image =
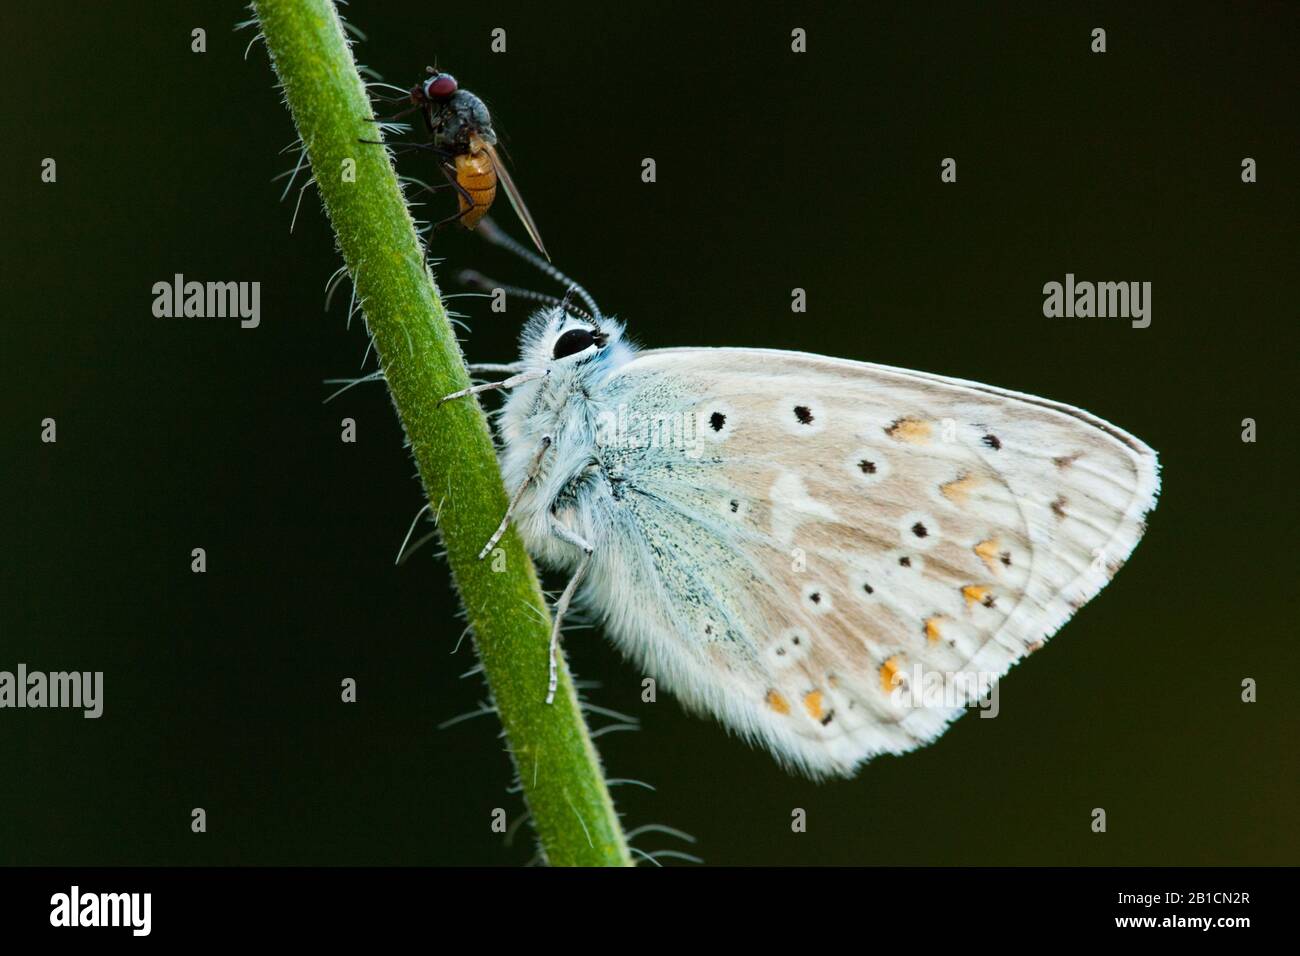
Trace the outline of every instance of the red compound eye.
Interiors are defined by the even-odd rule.
[[[458,85],[454,77],[448,74],[439,74],[428,81],[426,87],[426,95],[431,98],[440,99],[448,97],[457,91]]]

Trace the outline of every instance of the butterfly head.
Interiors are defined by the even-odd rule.
[[[551,370],[552,374],[583,376],[610,369],[630,357],[631,350],[623,340],[623,326],[618,321],[605,316],[594,317],[580,311],[576,313],[563,305],[537,311],[524,329],[521,345],[521,357],[523,364],[530,368]]]

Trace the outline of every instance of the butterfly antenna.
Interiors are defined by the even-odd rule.
[[[504,249],[529,263],[549,277],[571,289],[581,298],[597,321],[603,320],[603,314],[593,298],[587,290],[536,253],[522,245],[499,228],[489,218],[483,218],[476,227],[475,232],[494,245]]]
[[[499,289],[509,296],[523,299],[545,305],[559,307],[588,321],[595,321],[587,311],[569,302],[570,291],[567,291],[564,299],[549,294],[498,282],[473,270],[463,270],[455,276],[459,283],[488,293]]]
[[[563,315],[567,314],[575,308],[572,303],[572,299],[575,291],[575,286],[571,284],[567,287],[563,296],[558,303],[558,311]]]

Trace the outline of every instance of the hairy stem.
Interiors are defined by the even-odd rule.
[[[630,865],[630,855],[566,668],[561,661],[559,693],[547,706],[549,615],[532,565],[513,529],[484,562],[475,556],[499,522],[507,503],[485,415],[473,397],[438,406],[439,397],[468,386],[467,370],[384,148],[359,144],[360,139],[378,139],[371,107],[333,4],[325,0],[256,0],[254,8],[364,314],[448,554],[449,561],[517,768],[527,804],[547,860],[556,865]]]

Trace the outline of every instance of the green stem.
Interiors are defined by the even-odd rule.
[[[475,556],[499,522],[507,503],[485,415],[474,399],[438,405],[439,397],[469,385],[467,370],[384,148],[359,144],[359,138],[377,138],[371,107],[335,9],[328,0],[258,0],[254,4],[266,42],[360,302],[446,548],[447,554],[546,859],[554,865],[630,865],[629,852],[563,660],[556,702],[547,706],[549,617],[534,569],[513,529],[500,541],[501,554],[479,562]],[[485,808],[483,826],[491,825]]]

